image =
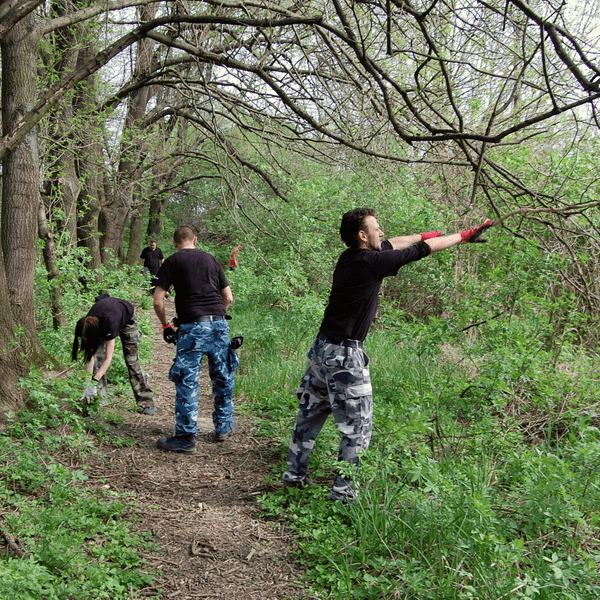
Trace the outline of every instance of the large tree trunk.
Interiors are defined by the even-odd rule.
[[[163,226],[163,219],[162,219],[167,203],[167,199],[159,200],[154,199],[150,201],[149,212],[149,218],[147,232],[149,238],[157,237],[162,232]]]
[[[1,223],[0,231],[8,291],[16,324],[22,328],[29,358],[35,364],[48,358],[37,338],[34,304],[34,281],[37,252],[37,220],[40,197],[40,169],[38,151],[37,128],[33,128],[13,151],[9,152],[2,165],[3,175]],[[17,23],[2,40],[1,46],[2,58],[2,122],[4,135],[12,131],[18,121],[30,111],[37,96],[36,80],[39,38],[32,34],[35,16],[31,14]]]
[[[140,213],[136,211],[134,215],[131,219],[129,245],[126,261],[128,265],[133,266],[140,263],[139,262],[142,246],[142,240],[143,218]]]
[[[9,298],[1,246],[0,249],[0,377],[1,381],[0,390],[0,414],[17,409],[23,404],[23,394],[18,384],[20,378],[26,375],[29,369],[29,359],[24,351],[27,346],[23,337],[16,338],[14,332],[14,319]]]
[[[99,218],[101,207],[105,202],[104,184],[105,166],[100,136],[94,131],[101,129],[99,124],[96,128],[92,127],[86,142],[81,144],[81,151],[74,157],[75,167],[82,185],[78,200],[77,213],[77,240],[78,246],[87,248],[90,258],[86,266],[92,269],[98,269],[102,265],[99,226]],[[74,106],[75,114],[85,114],[86,107],[95,102],[97,81],[98,77],[95,73],[79,86]],[[93,51],[89,48],[80,50],[78,57],[78,68],[93,58]]]
[[[107,261],[111,255],[122,261],[124,260],[123,249],[123,240],[125,229],[129,216],[129,207],[120,205],[118,201],[110,203],[101,210],[98,222],[98,230],[101,234],[100,243],[101,255],[103,263]]]
[[[32,130],[15,150],[9,153],[2,164],[2,206],[0,231],[3,260],[0,269],[0,372],[2,379],[0,390],[0,409],[15,408],[22,399],[16,384],[19,377],[26,373],[29,361],[40,358],[41,348],[36,334],[33,296],[37,241],[37,211],[39,200],[39,168],[36,130]],[[0,46],[2,61],[2,126],[4,135],[11,131],[20,118],[30,110],[36,97],[36,61],[38,40],[34,37],[26,38],[33,26],[33,15],[29,15],[18,23],[2,38]],[[15,341],[14,332],[16,327],[22,328],[22,333]]]

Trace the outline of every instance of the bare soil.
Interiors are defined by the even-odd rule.
[[[176,349],[163,341],[160,323],[151,310],[154,326],[154,358],[152,364],[146,366],[155,395],[157,413],[154,417],[124,412],[125,422],[112,428],[114,434],[135,440],[133,447],[109,448],[106,457],[93,466],[93,476],[115,491],[131,493],[139,506],[140,530],[152,532],[152,538],[160,550],[149,548],[146,557],[148,564],[160,574],[153,586],[136,593],[136,598],[154,597],[179,600],[206,598],[234,600],[280,600],[292,598],[306,600],[313,598],[298,582],[303,573],[291,556],[295,543],[283,525],[260,517],[257,496],[271,491],[265,476],[281,461],[274,443],[254,436],[252,422],[237,415],[238,431],[228,440],[219,443],[213,442],[212,401],[206,366],[202,366],[200,403],[199,407],[201,432],[197,438],[197,455],[184,455],[160,451],[156,447],[156,438],[173,435],[175,385],[167,379]],[[167,316],[174,315],[174,302],[167,298]]]

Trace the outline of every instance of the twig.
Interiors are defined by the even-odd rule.
[[[495,319],[499,317],[507,311],[502,311],[493,316],[488,319],[475,323],[469,325],[462,328],[461,331],[466,331],[471,328],[480,326],[481,325],[488,323],[490,321]]]
[[[9,549],[15,553],[17,557],[21,558],[25,556],[25,551],[21,549],[14,538],[4,531],[0,529],[0,533],[5,540],[7,544]]]
[[[496,226],[501,224],[506,220],[516,215],[522,215],[546,213],[557,214],[563,216],[569,216],[569,213],[577,211],[581,211],[600,206],[600,201],[596,201],[594,202],[576,204],[561,208],[554,208],[550,207],[540,208],[522,208],[511,211],[500,217],[493,220],[492,225]]]

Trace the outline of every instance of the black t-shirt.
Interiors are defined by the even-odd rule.
[[[403,265],[419,260],[429,255],[432,251],[426,243],[420,242],[403,250],[394,250],[388,240],[382,242],[382,251],[353,248],[349,248],[342,253],[334,270],[332,287],[328,303],[319,332],[335,344],[345,339],[364,340],[375,317],[378,300],[378,294],[384,277],[395,276]]]
[[[98,317],[100,326],[100,335],[103,340],[110,340],[116,338],[127,323],[130,321],[134,314],[134,308],[132,304],[126,301],[116,298],[110,297],[106,297],[94,304],[88,313],[88,316],[93,316]]]
[[[140,257],[144,262],[144,267],[148,268],[152,275],[156,275],[160,267],[160,261],[164,259],[163,251],[158,247],[153,250],[152,251],[150,247],[146,247],[142,252]]]
[[[229,286],[221,264],[210,254],[194,248],[186,248],[176,252],[166,259],[159,271],[157,279],[157,285],[166,290],[172,285],[175,291],[175,302],[178,319],[182,323],[188,323],[196,321],[199,317],[207,315],[225,315],[225,309],[220,291]]]

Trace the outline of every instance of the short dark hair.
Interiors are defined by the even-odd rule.
[[[348,247],[353,248],[359,247],[358,233],[364,228],[364,219],[369,216],[375,216],[375,211],[370,208],[359,208],[347,212],[343,215],[340,227],[340,235],[342,240]]]
[[[194,231],[191,227],[187,226],[179,226],[175,231],[173,237],[175,244],[181,244],[185,240],[192,241],[196,235]]]

